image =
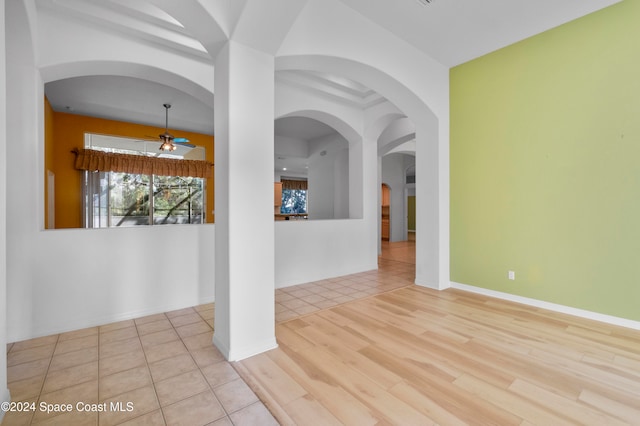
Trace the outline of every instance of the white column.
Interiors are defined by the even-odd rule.
[[[377,152],[377,141],[364,138],[358,145],[359,155],[360,159],[356,163],[350,162],[350,167],[359,162],[360,169],[358,173],[362,196],[360,206],[366,231],[362,238],[368,239],[367,248],[367,256],[371,260],[372,264],[376,265],[379,252],[380,232],[379,228],[380,224],[380,197],[381,187],[379,181],[379,158]]]
[[[10,400],[10,396],[7,386],[7,369],[6,346],[7,342],[6,323],[6,281],[7,277],[6,272],[6,198],[6,147],[7,143],[6,122],[6,113],[7,109],[6,100],[6,60],[5,37],[5,27],[3,25],[0,31],[0,403],[5,402]],[[0,7],[0,22],[5,23],[5,8],[3,3],[3,7]],[[0,424],[5,413],[0,409]]]
[[[440,261],[441,238],[439,202],[440,179],[439,172],[439,150],[437,138],[437,123],[428,123],[416,126],[416,279],[415,284],[435,289],[444,289],[448,281],[441,281],[440,273],[441,269]]]
[[[215,322],[214,343],[230,361],[239,360],[276,347],[274,303],[274,223],[273,209],[274,139],[274,57],[231,40],[220,52],[215,63],[215,251]]]

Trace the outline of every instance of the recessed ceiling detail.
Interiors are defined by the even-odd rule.
[[[190,57],[211,62],[212,58],[201,43],[187,31],[181,23],[167,13],[150,3],[145,1],[101,0],[36,0],[39,11],[45,11],[62,20],[77,20],[99,26],[106,31],[118,34],[124,33],[136,38],[139,38]]]

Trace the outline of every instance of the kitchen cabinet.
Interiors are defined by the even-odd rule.
[[[278,213],[280,207],[282,203],[282,183],[280,182],[274,182],[274,206],[279,208],[278,209]]]

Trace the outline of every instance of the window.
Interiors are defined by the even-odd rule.
[[[197,224],[204,223],[204,179],[200,178],[161,176],[112,172],[85,172],[86,180],[85,192],[87,196],[85,200],[86,205],[85,228],[126,227],[152,224],[156,225],[169,224]]]
[[[307,214],[307,190],[297,189],[282,189],[282,202],[280,210],[281,214]]]
[[[200,177],[166,176],[151,174],[103,170],[99,171],[84,170],[84,227],[90,228],[127,227],[145,225],[184,224],[200,224],[205,222],[205,179]],[[123,148],[123,138],[106,137],[98,135],[89,135],[90,149],[114,153],[158,156],[157,151],[146,153],[146,145],[153,142],[144,142],[144,152],[138,152]],[[143,145],[136,145],[137,141],[130,141],[135,147]],[[116,140],[115,144],[110,140]],[[117,144],[118,148],[112,146]]]

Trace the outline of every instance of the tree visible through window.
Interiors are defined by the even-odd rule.
[[[123,227],[154,224],[195,224],[204,223],[204,179],[187,177],[160,176],[111,172],[87,172],[86,187],[86,228]]]
[[[280,210],[281,214],[307,214],[307,190],[295,189],[282,189],[282,202]]]
[[[139,166],[139,159],[148,165],[151,160],[183,160],[187,152],[191,160],[204,160],[204,148],[181,144],[176,151],[170,154],[158,153],[159,141],[143,141],[106,135],[85,134],[85,151],[113,154],[108,159],[118,164],[121,171],[110,163],[98,156],[98,162],[103,168],[83,168],[85,174],[84,187],[84,220],[86,228],[126,227],[144,225],[181,224],[200,224],[205,222],[205,180],[196,169],[193,174],[201,177],[167,176],[156,175],[154,170]],[[164,166],[157,169],[165,173],[183,174],[183,170]],[[134,165],[127,167],[122,166],[121,162],[135,158]],[[97,154],[93,154],[87,161],[94,161]],[[116,154],[122,157],[114,160]]]

